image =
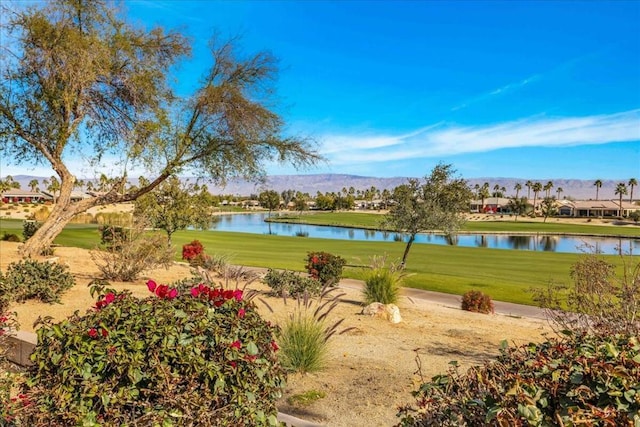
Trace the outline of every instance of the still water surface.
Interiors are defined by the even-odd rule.
[[[582,236],[532,235],[480,234],[459,234],[452,238],[436,234],[419,234],[416,238],[415,243],[503,249],[576,253],[583,252],[586,244],[605,254],[640,254],[640,239]],[[306,233],[308,238],[320,238],[342,240],[367,241],[384,241],[393,242],[398,238],[396,233],[383,232],[363,229],[299,224],[269,223],[264,221],[269,214],[262,213],[258,214],[241,214],[221,215],[219,220],[211,229],[224,232],[239,232],[259,234],[272,234],[284,236],[293,236]],[[405,242],[407,236],[400,236]]]

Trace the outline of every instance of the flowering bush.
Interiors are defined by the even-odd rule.
[[[468,311],[481,313],[486,314],[490,313],[494,313],[494,306],[492,301],[489,295],[485,294],[480,291],[473,290],[466,292],[463,296],[461,306],[462,309]]]
[[[564,340],[553,338],[542,343],[502,349],[497,361],[487,362],[484,366],[471,368],[464,374],[460,374],[455,365],[449,374],[434,377],[415,392],[416,406],[400,408],[401,426],[423,426],[430,425],[445,426],[476,425],[499,426],[548,426],[553,425],[576,426],[634,426],[640,421],[640,343],[637,336],[626,334],[604,336],[568,334]]]
[[[204,251],[204,248],[201,242],[197,240],[193,240],[193,241],[187,244],[183,245],[182,252],[182,259],[186,261],[190,262],[203,255]]]
[[[23,400],[27,396],[21,395],[16,397],[11,395],[14,388],[14,378],[16,374],[11,373],[4,369],[7,364],[6,353],[8,349],[8,337],[12,335],[12,332],[18,329],[18,325],[16,321],[14,313],[8,313],[4,302],[0,299],[0,425],[4,425],[4,421],[9,422],[13,419],[15,412],[22,406]]]
[[[309,252],[307,255],[306,269],[312,278],[320,281],[323,286],[329,285],[332,286],[338,283],[342,275],[342,271],[347,261],[342,257],[325,252]]]
[[[277,412],[275,404],[284,386],[285,374],[276,357],[275,328],[263,320],[241,289],[225,289],[201,283],[190,287],[165,285],[149,281],[147,285],[153,296],[141,300],[126,292],[115,292],[96,285],[91,292],[100,294],[94,309],[81,316],[77,313],[57,324],[46,318],[38,330],[38,344],[32,356],[34,364],[29,371],[30,378],[23,391],[32,402],[22,414],[24,425],[200,425],[204,426],[247,425],[275,425]]]

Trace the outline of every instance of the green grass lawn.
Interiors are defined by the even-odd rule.
[[[410,274],[404,285],[411,287],[455,294],[461,294],[471,289],[482,290],[496,300],[527,304],[533,303],[528,290],[532,287],[542,287],[551,282],[570,284],[570,267],[583,255],[546,252],[537,252],[420,244],[413,244],[407,261],[406,272]],[[308,251],[325,251],[344,257],[349,265],[344,275],[351,278],[362,278],[363,266],[367,265],[372,257],[386,254],[389,260],[399,260],[405,247],[404,242],[365,242],[254,234],[208,231],[181,231],[174,234],[173,243],[176,248],[176,259],[179,259],[182,245],[196,239],[201,240],[207,254],[229,254],[232,263],[249,266],[296,270],[301,271]],[[57,245],[93,248],[99,243],[98,226],[93,224],[69,224],[55,241]],[[0,220],[0,234],[6,232],[22,235],[22,220]],[[611,255],[606,258],[620,266],[622,261],[620,257]]]

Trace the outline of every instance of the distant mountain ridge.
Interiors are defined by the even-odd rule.
[[[291,189],[314,195],[318,192],[339,192],[344,188],[348,189],[352,187],[358,190],[365,190],[373,186],[380,190],[387,189],[391,190],[399,185],[406,183],[409,177],[372,177],[343,174],[310,174],[308,175],[275,175],[267,177],[266,182],[262,184],[257,184],[243,180],[230,180],[225,187],[218,186],[211,183],[206,183],[211,193],[216,194],[230,194],[244,196],[256,194],[267,189],[280,192]],[[505,188],[507,197],[515,195],[514,187],[518,182],[523,186],[519,196],[527,196],[527,188],[525,184],[529,179],[533,182],[540,182],[543,186],[550,181],[554,184],[550,194],[557,196],[556,192],[559,187],[564,190],[560,193],[560,198],[571,198],[581,200],[595,199],[596,193],[595,180],[561,179],[533,179],[493,177],[467,178],[468,183],[472,188],[477,184],[481,186],[487,181],[492,192],[495,185]],[[623,180],[602,180],[602,186],[598,191],[598,199],[617,199],[615,188],[619,182],[627,183],[629,179]],[[44,177],[25,175],[13,176],[14,180],[21,184],[21,188],[25,190],[29,189],[28,183],[35,178],[41,182],[49,177]],[[638,200],[640,196],[640,187],[634,187],[634,200]],[[628,200],[628,195],[623,198]]]

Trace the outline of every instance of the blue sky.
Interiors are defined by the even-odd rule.
[[[268,50],[281,60],[277,86],[280,113],[286,118],[286,133],[308,135],[319,141],[319,150],[329,161],[301,173],[341,173],[370,176],[424,176],[439,162],[452,163],[463,177],[510,177],[530,179],[618,179],[640,178],[640,1],[579,2],[453,1],[175,1],[139,0],[124,2],[130,18],[139,23],[181,29],[193,39],[194,57],[177,72],[179,91],[187,93],[209,63],[207,41],[214,30],[225,36],[242,35],[241,45],[246,52]],[[298,173],[293,168],[270,165],[269,174]]]

